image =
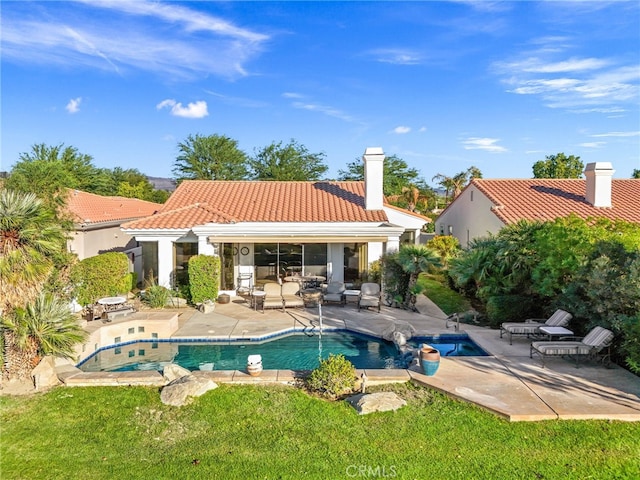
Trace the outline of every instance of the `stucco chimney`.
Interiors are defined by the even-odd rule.
[[[367,147],[363,156],[364,166],[365,190],[365,210],[382,210],[384,198],[383,195],[383,164],[385,157],[382,147]]]
[[[586,200],[595,207],[611,207],[612,179],[614,172],[611,162],[596,162],[587,164],[584,172],[586,179]]]

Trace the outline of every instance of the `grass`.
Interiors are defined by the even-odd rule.
[[[449,288],[442,274],[421,274],[417,282],[424,288],[423,293],[437,305],[444,312],[448,315],[457,312],[469,311],[472,307],[470,301],[465,297],[459,293]]]
[[[549,421],[533,423],[509,423],[479,409],[421,387],[405,384],[376,387],[380,390],[395,390],[409,405],[397,411],[360,416],[345,402],[329,402],[309,395],[300,390],[283,386],[222,386],[196,399],[192,404],[180,408],[165,406],[160,401],[157,389],[138,387],[57,388],[49,392],[28,397],[0,397],[2,432],[0,449],[2,478],[93,479],[131,478],[140,479],[280,479],[388,478],[417,479],[529,479],[640,478],[640,425],[632,423],[601,421]]]

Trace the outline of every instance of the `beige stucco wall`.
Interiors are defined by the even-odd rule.
[[[136,241],[132,236],[124,233],[118,225],[100,229],[83,231],[79,229],[71,233],[72,237],[68,242],[68,250],[77,254],[80,260],[110,251],[121,251],[136,246]]]
[[[138,340],[165,339],[169,338],[179,327],[177,313],[156,311],[158,312],[140,312],[116,319],[108,324],[100,320],[87,322],[85,329],[88,333],[88,337],[85,343],[76,348],[76,361],[80,362],[99,349],[116,343],[115,339],[120,336],[120,343]],[[133,333],[129,333],[129,329],[133,329]]]
[[[447,235],[450,233],[458,239],[462,247],[467,247],[470,240],[480,237],[486,237],[489,233],[497,233],[505,224],[490,210],[494,205],[488,197],[471,185],[463,191],[456,199],[436,220],[436,234],[443,234]]]

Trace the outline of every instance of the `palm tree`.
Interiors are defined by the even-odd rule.
[[[393,204],[396,202],[402,202],[403,206],[405,203],[407,210],[414,212],[420,202],[428,203],[429,197],[423,194],[417,186],[412,185],[402,187],[401,194],[395,195],[387,196],[388,201]]]
[[[74,357],[74,346],[85,339],[86,333],[80,326],[76,317],[71,311],[67,302],[50,294],[42,293],[24,308],[18,308],[11,314],[6,316],[1,320],[5,335],[5,374],[10,378],[28,378],[39,357],[49,355],[70,358]]]
[[[437,253],[433,250],[420,245],[406,245],[401,248],[398,255],[398,262],[402,267],[404,271],[410,275],[407,293],[404,300],[404,304],[405,308],[415,308],[415,301],[416,295],[421,292],[417,282],[420,273],[427,271],[430,267],[440,266],[440,259]]]
[[[54,267],[53,257],[65,251],[66,241],[65,231],[53,215],[34,194],[2,189],[0,193],[0,283],[2,287],[2,301],[0,311],[9,312],[15,307],[22,306],[34,299],[50,275]]]
[[[440,186],[445,189],[445,207],[448,203],[450,191],[454,188],[453,181],[452,177],[450,177],[439,173],[432,178],[432,182],[437,179]]]

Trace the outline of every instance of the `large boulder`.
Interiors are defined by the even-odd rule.
[[[161,402],[167,405],[180,406],[190,403],[194,397],[198,397],[209,391],[218,387],[218,385],[210,379],[202,377],[196,377],[192,375],[185,375],[173,381],[164,387],[161,392]]]
[[[43,390],[60,384],[56,371],[55,357],[51,356],[45,356],[32,371],[31,374],[34,384],[35,390]]]
[[[177,379],[192,373],[189,370],[176,364],[171,364],[164,365],[163,372],[163,376],[168,383],[172,382]]]
[[[407,405],[406,401],[393,392],[377,392],[379,393],[361,394],[355,395],[347,398],[347,402],[353,406],[360,415],[383,411],[396,410]]]

